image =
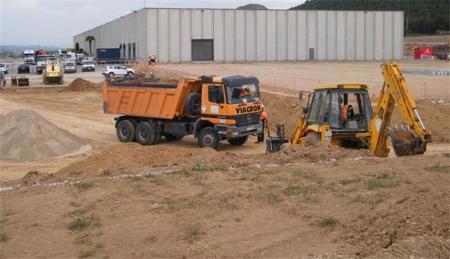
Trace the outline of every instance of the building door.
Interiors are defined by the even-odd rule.
[[[313,48],[309,48],[309,60],[314,60],[315,58],[315,49]]]
[[[214,42],[211,38],[207,40],[192,40],[192,45],[191,43],[192,49],[192,61],[213,61],[214,59]]]

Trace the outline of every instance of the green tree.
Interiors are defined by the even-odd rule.
[[[88,42],[89,46],[89,54],[92,55],[92,41],[95,41],[95,37],[91,35],[89,36],[87,36],[85,40]]]

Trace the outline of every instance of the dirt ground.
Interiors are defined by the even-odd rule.
[[[369,86],[371,94],[374,100],[383,85],[383,78],[381,74],[380,62],[290,62],[276,63],[272,62],[258,63],[226,64],[173,64],[161,65],[160,67],[192,74],[201,75],[205,74],[224,75],[238,74],[247,75],[255,75],[260,81],[263,89],[279,92],[283,92],[297,95],[300,90],[311,90],[315,87],[321,85],[341,83],[363,83]],[[411,91],[416,99],[450,99],[449,76],[442,76],[424,75],[409,73],[403,73]],[[405,72],[409,70],[444,69],[450,69],[450,62],[446,61],[405,61],[397,61],[401,70]]]
[[[219,151],[198,148],[192,136],[177,142],[166,142],[153,146],[119,143],[115,135],[113,116],[103,114],[98,83],[81,82],[88,87],[8,89],[0,92],[0,117],[16,109],[29,109],[37,112],[53,124],[85,140],[93,149],[81,155],[44,160],[19,162],[0,160],[0,258],[237,258],[298,258],[362,258],[399,257],[446,258],[450,257],[450,169],[449,122],[450,106],[448,102],[418,101],[425,124],[433,131],[433,140],[424,156],[400,158],[374,158],[367,150],[349,150],[332,147],[291,148],[275,154],[265,154],[265,146],[254,142],[253,137],[243,148],[224,144]],[[296,92],[281,94],[264,92],[262,97],[268,112],[271,127],[278,123],[285,123],[288,134],[292,131],[302,106]],[[399,122],[398,113],[393,122]],[[263,90],[278,90],[268,87]]]

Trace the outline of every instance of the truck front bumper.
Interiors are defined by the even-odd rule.
[[[260,122],[257,124],[252,124],[244,126],[237,126],[233,125],[233,126],[229,125],[217,126],[219,135],[228,139],[241,137],[245,136],[258,134],[262,132],[263,130],[262,123]]]

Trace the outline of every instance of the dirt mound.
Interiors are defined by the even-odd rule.
[[[4,159],[20,161],[35,160],[42,160],[71,154],[81,150],[86,145],[86,141],[74,135],[69,132],[58,127],[51,123],[39,114],[30,110],[15,110],[0,118],[0,159]]]
[[[348,149],[330,145],[319,144],[317,145],[312,145],[307,147],[290,145],[285,148],[281,151],[276,153],[267,154],[266,160],[281,164],[287,163],[291,163],[294,161],[321,162],[327,162],[345,159],[356,159],[364,157],[370,157],[374,155],[368,150],[364,149]]]
[[[432,236],[419,236],[415,237],[411,237],[394,244],[390,247],[384,251],[380,252],[375,256],[369,258],[405,258],[406,255],[410,258],[446,258],[450,253],[450,239],[445,239]]]
[[[450,123],[449,119],[450,109],[450,103],[447,102],[439,103],[432,101],[426,100],[417,102],[418,110],[421,115],[424,122],[426,128],[430,129],[432,134],[432,141],[438,143],[446,143],[450,142]],[[401,124],[402,118],[400,113],[397,108],[396,108],[393,114],[392,125],[397,125]]]
[[[75,162],[57,172],[57,176],[84,176],[88,175],[93,176],[113,175],[123,173],[133,172],[144,168],[153,167],[186,166],[189,167],[196,163],[200,160],[211,161],[218,156],[225,155],[210,149],[182,149],[172,146],[161,145],[149,146],[145,146],[135,143],[128,143],[126,144],[117,144],[90,156],[83,160]]]
[[[93,90],[98,88],[97,85],[87,80],[81,78],[77,78],[71,82],[65,89],[67,91],[82,91]]]
[[[133,68],[138,75],[144,76],[145,79],[150,78],[159,82],[176,82],[181,79],[188,77],[194,77],[193,75],[183,72],[165,69],[155,66],[148,66],[147,64],[143,63],[137,63],[137,64],[133,66]]]
[[[277,124],[281,123],[285,125],[285,129],[288,136],[293,131],[299,118],[300,118],[303,105],[306,103],[298,100],[300,99],[294,97],[274,94],[266,93],[262,92],[261,95],[265,108],[269,115],[269,125],[272,130],[274,130],[276,125]]]

